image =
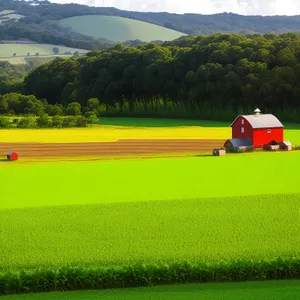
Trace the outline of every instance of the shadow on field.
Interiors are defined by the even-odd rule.
[[[284,124],[284,129],[291,130],[300,130],[300,124],[294,123],[288,123],[282,122],[283,126]]]
[[[134,117],[136,118],[130,117],[100,117],[98,124],[102,125],[137,127],[172,127],[189,126],[210,127],[214,128],[215,127],[231,128],[230,127],[231,122],[216,121],[204,120],[178,119],[174,118],[144,118]],[[300,130],[300,124],[286,122],[282,122],[286,130]]]
[[[11,161],[6,158],[1,158],[0,161],[0,163],[12,163],[15,161]]]
[[[177,119],[170,119],[148,118],[132,118],[104,117],[100,117],[98,124],[101,125],[122,126],[143,127],[172,127],[189,126],[212,127],[229,127],[230,123],[225,122],[211,121],[199,120]]]

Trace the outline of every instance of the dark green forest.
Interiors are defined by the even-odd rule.
[[[271,34],[259,35],[223,34],[190,36],[178,41],[169,42],[159,45],[152,43],[131,47],[118,44],[114,48],[101,51],[97,50],[91,51],[85,56],[70,58],[57,58],[51,62],[40,66],[27,75],[17,91],[29,95],[33,95],[38,99],[45,99],[49,105],[60,105],[65,108],[70,104],[76,102],[80,104],[82,113],[93,112],[99,115],[145,116],[158,117],[179,117],[224,120],[230,121],[239,113],[252,113],[254,108],[258,106],[262,111],[276,113],[281,119],[296,122],[300,120],[300,35],[293,33],[279,35]],[[8,113],[8,109],[2,109],[1,113]]]
[[[48,43],[90,50],[95,49],[106,49],[115,45],[115,42],[104,39],[97,39],[74,32],[67,28],[58,25],[57,20],[74,16],[87,15],[107,15],[124,17],[147,22],[159,25],[191,35],[222,33],[240,33],[244,34],[253,33],[275,33],[280,34],[288,32],[300,32],[300,16],[274,16],[270,17],[256,16],[245,16],[229,13],[216,14],[212,15],[188,14],[181,14],[141,12],[137,12],[125,11],[110,7],[90,7],[85,5],[73,4],[58,4],[37,0],[27,1],[1,0],[0,5],[0,10],[16,10],[16,13],[26,16],[18,22],[8,21],[3,22],[0,26],[0,40],[13,40],[21,38],[26,38],[39,43]],[[142,43],[142,41],[126,41],[124,45],[136,45]]]

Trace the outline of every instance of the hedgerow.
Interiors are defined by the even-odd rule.
[[[4,273],[0,273],[0,295],[39,292],[64,291],[94,289],[107,289],[148,286],[172,284],[195,283],[247,281],[277,280],[280,279],[296,279],[300,278],[300,258],[279,258],[273,260],[249,261],[244,260],[215,262],[215,263],[180,262],[170,264],[161,262],[156,264],[140,264],[115,267],[108,268],[95,266],[66,266],[51,268],[38,268],[30,270],[12,271]]]
[[[4,116],[0,116],[0,128],[6,128],[4,129],[13,128],[29,129],[44,128],[62,128],[83,127],[87,127],[87,123],[91,123],[90,120],[83,116],[64,116],[66,117],[59,116],[55,116],[51,117],[47,114],[43,114],[39,117],[36,117],[29,115],[19,119],[14,119],[13,122],[10,122],[9,118]]]

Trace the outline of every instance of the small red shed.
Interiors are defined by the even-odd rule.
[[[270,142],[282,143],[283,141],[284,126],[274,115],[270,114],[261,114],[259,109],[256,109],[253,115],[240,115],[235,119],[231,125],[232,129],[232,139],[249,139],[251,142],[254,149],[260,148],[264,148],[269,145]],[[225,145],[228,144],[229,139],[225,143]]]
[[[15,152],[8,152],[7,155],[7,159],[13,161],[14,160],[18,160],[18,154]]]

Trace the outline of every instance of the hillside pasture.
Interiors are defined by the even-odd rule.
[[[85,50],[60,46],[48,44],[17,44],[13,43],[11,44],[0,44],[0,59],[8,60],[12,61],[17,58],[34,57],[36,53],[39,53],[39,56],[45,56],[54,55],[53,50],[54,47],[56,47],[60,50],[58,54],[62,55],[67,52],[71,52],[73,54],[76,50],[80,53],[86,53],[89,51]],[[27,56],[28,52],[31,55]],[[14,58],[14,53],[16,54]]]
[[[0,14],[0,25],[3,22],[8,21],[13,19],[18,20],[22,18],[24,18],[24,16],[19,14],[5,14],[7,15],[3,15],[1,16]]]
[[[26,60],[27,57],[28,59],[28,56],[24,56],[22,57],[16,57],[0,58],[0,61],[6,61],[10,63],[10,64],[17,65],[21,65],[28,64],[28,62]],[[55,59],[57,57],[72,57],[72,55],[41,55],[37,56],[30,56],[29,55],[30,59],[35,59],[40,57],[45,58],[49,58],[49,62],[51,59]]]
[[[24,16],[24,15],[13,13],[16,11],[12,10],[4,10],[0,12],[0,24],[5,21],[11,20],[13,19],[18,20],[25,17]]]
[[[11,57],[7,58],[0,58],[0,61],[7,62],[11,63],[9,64],[18,65],[22,65],[27,64],[26,59],[25,61],[25,57]]]
[[[12,14],[16,11],[14,10],[2,10],[4,11],[0,11],[0,17],[4,15]]]
[[[117,42],[124,42],[128,40],[141,40],[147,42],[158,40],[167,41],[176,39],[182,36],[186,36],[186,34],[160,26],[136,20],[114,16],[90,15],[86,15],[84,16],[80,16],[68,18],[59,21],[59,24],[65,27],[70,27],[73,31],[98,38],[105,38]]]

